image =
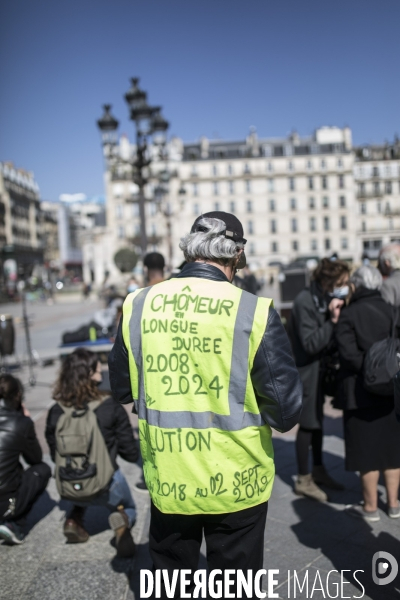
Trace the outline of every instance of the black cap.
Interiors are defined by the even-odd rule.
[[[221,211],[210,211],[212,212],[205,213],[197,217],[191,228],[191,233],[194,233],[198,231],[203,231],[203,228],[198,226],[199,221],[203,218],[213,218],[222,220],[225,223],[226,229],[219,234],[223,235],[227,238],[237,242],[246,244],[247,240],[243,236],[243,227],[240,221],[235,215]]]
[[[165,267],[165,260],[162,254],[157,252],[149,252],[144,258],[144,266],[151,270],[163,270]]]

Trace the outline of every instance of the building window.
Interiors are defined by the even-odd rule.
[[[312,239],[310,245],[312,251],[317,251],[318,247],[318,244],[316,239]]]
[[[342,230],[346,230],[347,228],[347,217],[343,215],[340,218],[340,227]]]
[[[121,205],[116,205],[116,218],[118,219],[122,219],[123,217],[123,206]]]
[[[296,200],[295,198],[291,198],[290,201],[290,209],[292,210],[296,210]]]
[[[214,165],[213,164],[212,171],[213,176],[217,176],[218,175],[218,171],[216,166]]]
[[[392,194],[392,184],[389,180],[388,182],[385,182],[385,193],[388,194]]]
[[[201,213],[200,212],[199,204],[195,203],[193,206],[193,212],[195,216],[197,216]]]
[[[321,179],[321,183],[322,189],[327,189],[328,187],[327,178],[328,177],[324,176]]]
[[[214,205],[214,209],[215,211],[219,211],[220,209],[220,204],[219,202],[215,202]]]
[[[288,163],[288,169],[289,171],[293,171],[294,169],[293,163],[294,162],[290,161]]]
[[[344,177],[343,175],[339,175],[338,178],[338,186],[340,189],[344,189],[345,186]]]
[[[272,233],[276,233],[277,231],[277,224],[275,219],[272,219],[270,222],[270,232]]]
[[[292,250],[294,251],[298,251],[298,242],[297,240],[293,240],[292,243]]]
[[[309,209],[315,209],[315,199],[314,197],[310,197],[309,200]]]
[[[250,173],[250,169],[248,164],[247,162],[244,166],[244,172],[245,174],[249,174]]]
[[[132,210],[131,208],[132,213],[132,217],[139,217],[139,204],[137,203],[133,203],[132,206]]]
[[[385,207],[385,214],[390,214],[391,209],[390,204],[389,202],[386,202]]]
[[[120,225],[119,227],[118,225],[118,235],[119,239],[123,239],[125,236],[124,227]]]
[[[251,213],[252,211],[252,202],[251,200],[247,200],[246,205],[246,209],[248,213]]]
[[[326,196],[325,195],[322,199],[322,207],[325,208],[329,208],[329,198]]]
[[[365,183],[361,182],[363,183],[359,183],[358,188],[358,195],[360,196],[364,196],[365,194]]]
[[[313,190],[314,188],[314,181],[313,177],[308,177],[308,188],[309,190]]]
[[[274,192],[274,180],[272,179],[268,179],[268,191],[270,192]]]
[[[290,191],[294,191],[295,189],[295,181],[294,177],[290,177],[288,181],[289,183],[289,189]]]
[[[297,232],[297,219],[293,218],[292,220],[291,218],[291,231],[293,232]]]
[[[273,253],[277,253],[278,251],[278,243],[276,242],[272,242],[271,245],[271,252]]]
[[[337,161],[337,166],[338,168],[342,168],[343,166],[343,162],[341,158],[340,157]]]
[[[362,232],[365,232],[366,230],[366,222],[364,221],[363,220],[361,225],[362,227]]]
[[[324,169],[326,168],[326,162],[323,158],[321,161],[321,168]]]
[[[276,209],[275,204],[275,200],[273,199],[272,198],[269,202],[269,208],[270,212],[275,212]]]
[[[234,183],[233,181],[229,181],[229,192],[230,194],[234,194]]]
[[[251,242],[249,245],[249,255],[255,255],[255,244]]]
[[[232,201],[230,203],[230,210],[233,214],[235,211],[235,203],[236,202]]]
[[[214,182],[213,187],[214,195],[218,195],[219,193],[218,183],[216,182]]]
[[[232,165],[230,163],[227,168],[228,174],[228,175],[232,175],[233,173]]]
[[[342,237],[341,240],[341,249],[343,250],[347,250],[348,248],[348,239],[346,237]]]
[[[382,212],[382,207],[381,202],[377,202],[377,212],[380,213]]]
[[[198,176],[197,172],[196,167],[197,166],[193,165],[191,171],[191,177],[196,177]]]
[[[246,193],[252,192],[251,191],[251,184],[250,180],[245,180],[245,189]]]
[[[271,162],[269,162],[267,166],[267,170],[270,172],[274,171],[273,170],[273,166]]]
[[[316,231],[316,218],[314,217],[310,217],[309,221],[310,231]]]
[[[394,227],[394,223],[392,218],[390,218],[388,222],[388,226],[391,231]]]
[[[157,212],[157,206],[156,202],[150,202],[149,205],[149,211],[151,216],[155,216]]]
[[[253,235],[254,233],[253,221],[248,221],[247,223],[248,233],[249,235]]]
[[[198,185],[197,183],[193,183],[193,196],[198,196]]]
[[[372,176],[375,177],[379,177],[379,170],[377,166],[374,166],[372,172]]]
[[[346,206],[346,197],[344,196],[340,196],[339,200],[339,204],[341,208],[345,208]]]
[[[308,160],[307,163],[307,168],[308,170],[312,170],[313,166],[312,161]]]
[[[365,202],[362,202],[360,205],[360,213],[362,214],[366,214],[367,212],[367,207]]]
[[[380,183],[378,182],[374,182],[373,186],[373,190],[375,195],[379,195],[380,191]]]
[[[325,250],[330,250],[331,248],[331,240],[328,238],[327,237],[324,241],[324,244]]]
[[[330,228],[330,222],[329,217],[324,217],[323,222],[323,227],[325,231],[328,231]]]

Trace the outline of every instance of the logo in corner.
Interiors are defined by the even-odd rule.
[[[394,556],[387,552],[383,551],[380,551],[375,553],[372,559],[372,576],[374,583],[381,586],[386,585],[394,581],[398,573],[398,563]]]

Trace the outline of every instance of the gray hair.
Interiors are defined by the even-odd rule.
[[[400,269],[400,243],[392,243],[383,247],[380,252],[379,257],[379,265],[382,271],[386,274],[387,268],[386,262],[390,264],[390,269]]]
[[[354,272],[350,278],[350,282],[353,284],[356,289],[360,287],[364,287],[371,290],[380,290],[383,281],[381,273],[376,268],[369,265],[363,265]]]
[[[197,222],[197,226],[206,229],[206,231],[198,231],[193,233],[189,233],[181,238],[179,246],[183,252],[187,262],[193,262],[200,259],[226,264],[229,264],[236,256],[238,250],[244,247],[243,242],[236,242],[220,235],[226,228],[225,224],[221,219],[204,217]]]

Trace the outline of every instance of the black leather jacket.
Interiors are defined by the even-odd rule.
[[[274,308],[270,308],[268,318],[266,330],[254,360],[251,378],[259,405],[260,411],[266,423],[281,432],[289,430],[298,423],[302,406],[302,385],[292,355],[290,343],[279,316]],[[129,375],[128,352],[122,337],[122,319],[121,319],[115,343],[109,357],[110,382],[114,398],[124,404],[133,402]],[[195,277],[224,282],[228,281],[223,272],[214,266],[204,263],[188,263],[177,277]]]
[[[42,451],[36,436],[33,421],[28,417],[24,416],[22,411],[11,410],[5,407],[3,400],[0,400],[0,497],[15,491],[19,485],[23,468],[19,460],[21,454],[26,462],[31,465],[40,463],[42,459]]]

